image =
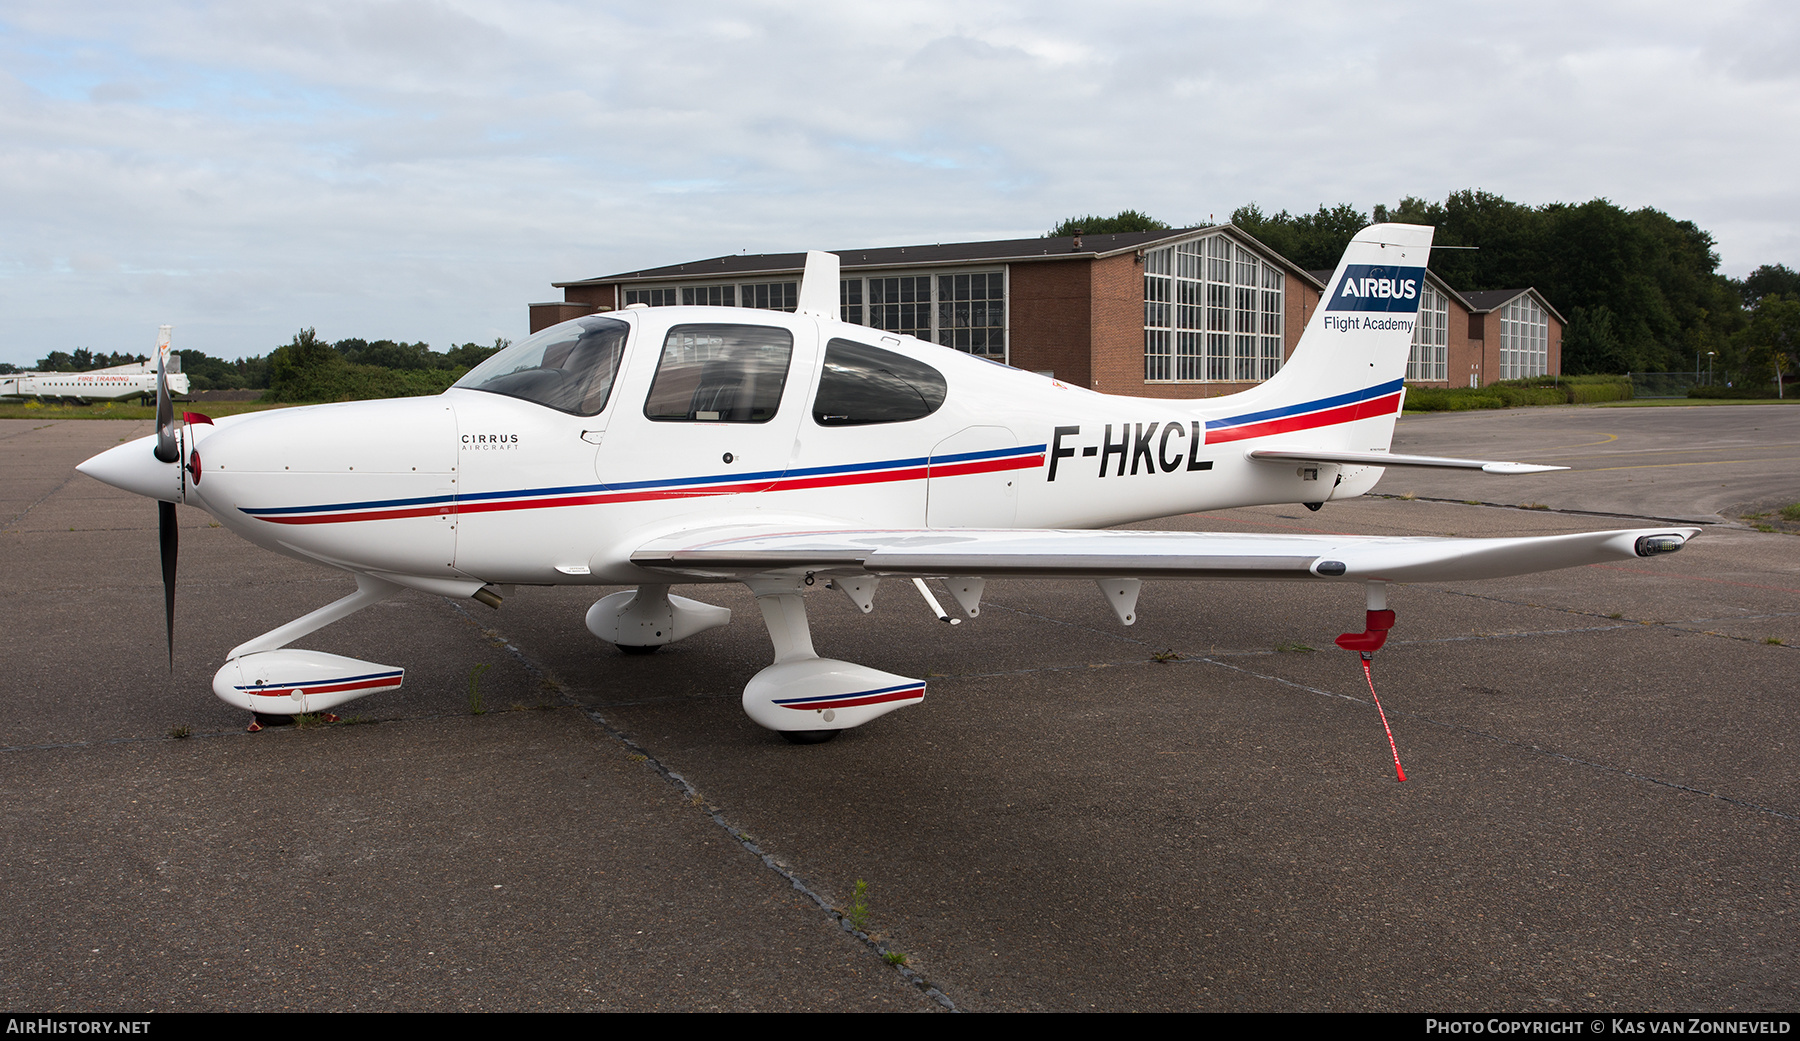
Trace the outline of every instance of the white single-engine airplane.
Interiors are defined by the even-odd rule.
[[[179,357],[170,355],[170,325],[162,325],[157,343],[156,362],[140,362],[80,372],[27,372],[0,376],[0,397],[72,400],[80,402],[125,400],[135,398],[150,400],[158,395],[159,380],[166,379],[169,392],[186,395],[190,388],[188,377],[179,372]]]
[[[225,701],[264,714],[312,713],[401,685],[403,669],[287,645],[406,588],[497,605],[512,585],[635,585],[594,602],[586,626],[625,652],[646,652],[730,621],[729,610],[668,594],[671,583],[743,582],[757,597],[776,660],[747,684],[742,705],[757,724],[809,743],[923,699],[926,682],[819,656],[811,643],[804,594],[834,587],[867,613],[879,578],[911,578],[943,618],[923,578],[943,578],[962,613],[976,617],[986,578],[1095,578],[1122,624],[1132,624],[1140,582],[1147,579],[1268,579],[1353,584],[1366,593],[1365,629],[1338,642],[1365,655],[1380,647],[1394,619],[1384,600],[1388,582],[1482,579],[1677,551],[1698,528],[1648,528],[1529,538],[1459,539],[1086,530],[1193,511],[1346,498],[1367,492],[1389,466],[1456,467],[1519,474],[1561,468],[1389,453],[1433,229],[1390,223],[1357,234],[1289,361],[1272,379],[1237,395],[1194,401],[1107,396],[913,339],[838,321],[838,258],[809,253],[796,314],[718,307],[633,307],[565,322],[499,352],[441,396],[325,405],[177,424],[163,386],[156,433],[83,462],[81,472],[159,501],[171,658],[176,502],[200,507],[254,544],[351,573],[357,592],[232,649],[212,688]]]

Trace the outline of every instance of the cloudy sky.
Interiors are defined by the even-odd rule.
[[[1607,198],[1627,208],[1654,207],[1712,232],[1728,275],[1773,262],[1800,268],[1800,8],[1782,2],[1510,2],[1506,4],[1254,2],[813,2],[561,3],[554,0],[260,0],[249,3],[0,0],[0,360],[26,365],[53,348],[146,352],[160,323],[174,323],[176,345],[230,358],[268,352],[308,325],[324,336],[425,340],[437,347],[525,334],[528,302],[560,298],[549,283],[720,254],[1039,235],[1064,216],[1137,208],[1178,225],[1220,219],[1251,200],[1270,212],[1349,202],[1360,208],[1477,187],[1529,204]]]

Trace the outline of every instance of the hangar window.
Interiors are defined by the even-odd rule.
[[[813,406],[814,421],[825,426],[846,426],[901,422],[922,418],[935,412],[944,402],[948,385],[940,373],[930,366],[897,353],[843,339],[832,339],[828,344],[819,387]]]
[[[602,317],[590,317],[559,324],[498,353],[481,363],[453,385],[458,388],[482,391],[520,398],[583,417],[597,414],[605,408],[630,328],[624,322]]]
[[[840,290],[840,316],[843,321],[916,337],[994,361],[1006,361],[1006,273],[1002,271],[960,272],[842,279]]]
[[[1226,235],[1217,233],[1147,252],[1144,259],[1145,327],[1145,378],[1147,382],[1221,381],[1244,382],[1268,379],[1281,367],[1284,354],[1284,272]]]
[[[743,307],[790,312],[797,311],[798,282],[794,281],[781,282],[744,284],[740,286]]]
[[[678,301],[676,288],[671,287],[666,288],[632,289],[625,291],[626,305],[642,303],[652,307],[676,305]]]
[[[722,285],[681,287],[682,305],[731,306],[735,306],[736,285]]]
[[[868,325],[874,328],[929,340],[931,333],[931,278],[927,276],[868,278],[869,314]]]
[[[864,280],[860,278],[849,278],[840,280],[840,319],[845,322],[858,325],[865,324],[863,318],[863,294]]]
[[[641,303],[654,307],[679,305],[738,306],[792,312],[797,308],[798,281],[688,286],[671,286],[625,289],[624,296],[626,305]]]
[[[1406,381],[1413,382],[1446,381],[1447,372],[1448,298],[1427,283],[1421,293],[1421,304],[1407,367]]]
[[[1508,380],[1547,374],[1548,315],[1529,294],[1523,294],[1503,306],[1501,315],[1500,344],[1501,379]]]
[[[917,337],[995,361],[1006,361],[1007,277],[1005,270],[986,271],[924,272],[876,277],[845,276],[840,282],[840,319],[846,322]],[[694,305],[733,306],[794,312],[797,308],[798,281],[628,288],[623,291],[625,304],[643,303],[649,306]]]
[[[1004,359],[1005,297],[1003,272],[938,275],[938,322],[937,343],[992,359]]]
[[[680,421],[762,423],[774,417],[779,405],[792,351],[792,335],[786,330],[772,327],[716,324],[679,325],[669,330],[645,408],[645,415],[655,421]]]

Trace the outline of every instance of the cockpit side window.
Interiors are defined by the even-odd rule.
[[[947,382],[936,369],[924,363],[887,350],[842,339],[829,340],[813,412],[814,421],[823,426],[865,425],[909,421],[934,413],[946,400]]]
[[[626,323],[603,317],[591,317],[563,323],[510,347],[483,362],[453,385],[458,388],[485,391],[520,398],[580,416],[594,416],[606,407],[630,328]]]
[[[645,416],[655,421],[763,423],[773,418],[778,409],[792,354],[793,337],[787,330],[773,327],[720,324],[678,325],[669,331],[645,408]]]

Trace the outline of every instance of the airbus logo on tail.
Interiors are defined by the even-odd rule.
[[[1426,270],[1421,267],[1398,267],[1382,265],[1346,265],[1345,272],[1326,310],[1333,311],[1368,311],[1416,313],[1419,306],[1420,290]]]

